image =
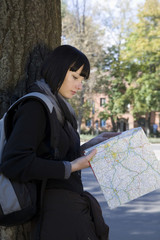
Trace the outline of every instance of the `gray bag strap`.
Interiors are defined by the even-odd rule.
[[[29,98],[34,99],[32,98],[39,99],[44,103],[45,103],[45,104],[48,109],[50,113],[51,114],[54,108],[57,118],[62,125],[64,124],[64,120],[62,114],[62,113],[59,109],[56,99],[52,98],[52,102],[51,100],[47,95],[42,93],[36,92],[32,92],[30,93],[29,93],[25,95],[20,98],[15,102],[12,104],[8,110],[9,111],[17,105],[24,99],[28,99]]]
[[[22,100],[23,99],[32,98],[30,99],[36,98],[40,99],[45,103],[48,108],[50,113],[52,113],[53,108],[53,104],[49,98],[44,94],[37,92],[32,92],[30,93],[29,93],[25,95],[20,98],[14,103],[12,104],[8,110],[9,111],[14,107],[19,104]]]
[[[62,118],[59,113],[58,115],[56,109],[57,104],[54,105],[55,99],[52,99],[52,102],[48,96],[42,93],[36,92],[31,92],[18,99],[16,102],[11,105],[7,112],[7,113],[18,106],[19,103],[23,102],[23,100],[28,99],[38,99],[46,107],[48,114],[50,124],[51,128],[51,136],[50,140],[51,144],[51,148],[55,149],[55,152],[57,152],[55,155],[58,156],[58,150],[57,146],[59,141],[59,136],[58,131],[56,131],[58,128],[56,118],[62,125]],[[52,113],[55,117],[53,119],[52,117]],[[9,114],[5,114],[6,117]],[[8,123],[5,125],[8,126]]]

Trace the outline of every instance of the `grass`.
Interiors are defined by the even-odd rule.
[[[155,143],[160,144],[160,138],[149,138],[149,140],[151,143]]]
[[[81,134],[80,136],[81,142],[85,142],[90,140],[91,139],[97,135],[93,135]],[[149,141],[152,143],[160,144],[160,138],[155,138],[151,137],[153,138],[149,137]]]
[[[80,136],[81,142],[85,142],[88,141],[94,137],[96,136],[94,135],[81,134]]]

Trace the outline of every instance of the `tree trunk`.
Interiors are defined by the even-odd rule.
[[[80,135],[81,133],[81,126],[83,115],[83,111],[84,97],[84,87],[80,93],[80,102],[79,100],[80,104],[78,112],[77,120],[78,126],[78,131]]]
[[[151,125],[150,123],[151,117],[151,112],[147,113],[146,114],[145,128],[147,137],[148,137],[150,136],[151,128],[150,124]]]
[[[12,100],[24,94],[28,85],[40,77],[39,68],[48,50],[60,45],[61,29],[61,21],[60,0],[44,0],[46,1],[38,0],[1,0],[0,7],[0,78],[0,117],[6,111]]]
[[[61,40],[61,19],[60,0],[13,0],[15,1],[7,0],[1,0],[0,5],[0,116],[2,116],[9,106],[12,101],[24,94],[31,83],[40,78],[40,66],[49,49],[52,49],[60,45]],[[22,226],[8,228],[2,227],[0,229],[0,240],[29,240],[30,225],[29,223]]]
[[[117,131],[117,127],[113,116],[111,116],[112,128],[115,133]]]

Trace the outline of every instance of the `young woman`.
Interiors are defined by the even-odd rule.
[[[80,140],[77,131],[77,124],[74,112],[72,108],[66,100],[72,98],[82,87],[83,81],[89,77],[90,69],[90,65],[86,56],[76,48],[68,45],[62,45],[51,52],[43,64],[41,73],[42,79],[38,81],[30,88],[29,92],[36,91],[46,94],[56,105],[51,117],[52,117],[54,131],[58,138],[58,150],[55,156],[55,149],[51,149],[50,138],[50,128],[48,116],[42,103],[34,99],[29,99],[20,104],[14,115],[12,123],[13,128],[5,147],[3,154],[3,164],[2,168],[3,174],[9,178],[24,182],[36,180],[38,182],[48,179],[44,196],[44,201],[41,215],[40,236],[38,239],[43,240],[89,240],[108,239],[108,226],[104,223],[99,205],[92,195],[83,191],[83,187],[81,179],[81,169],[89,167],[89,161],[95,154],[97,150],[93,150],[88,156],[83,156],[83,151],[87,148],[109,137],[115,136],[117,134],[102,134],[80,147]],[[38,219],[32,231],[32,240],[36,239],[33,233],[37,231]]]

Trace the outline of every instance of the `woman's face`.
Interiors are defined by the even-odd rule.
[[[80,76],[80,74],[83,68],[83,65],[75,72],[68,70],[62,85],[61,86],[59,90],[59,93],[64,97],[69,99],[73,97],[77,92],[77,91],[82,89],[82,82],[84,79],[84,77]]]

